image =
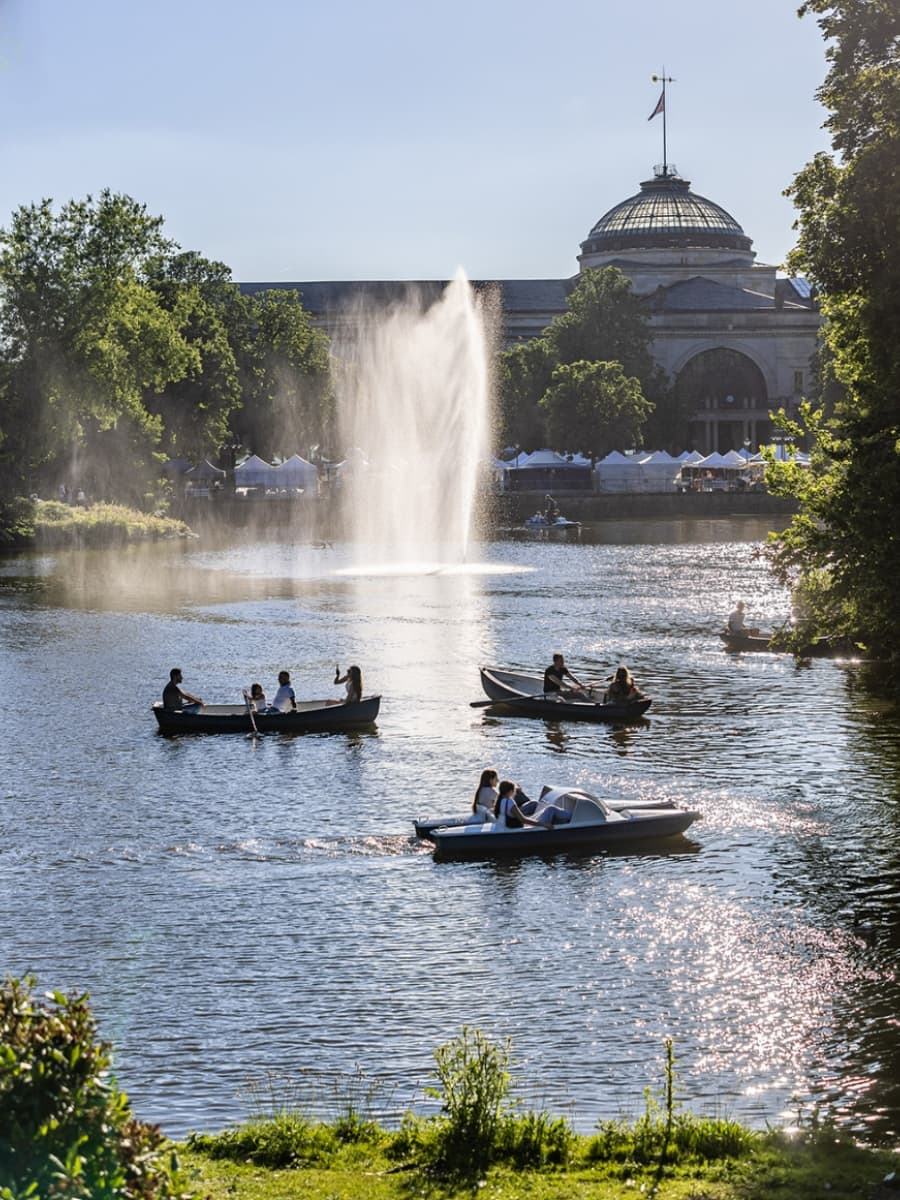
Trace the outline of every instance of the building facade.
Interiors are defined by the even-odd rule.
[[[817,347],[820,321],[817,305],[804,282],[778,277],[776,267],[756,262],[751,240],[728,211],[693,191],[670,163],[640,185],[640,191],[611,208],[597,221],[580,247],[579,270],[616,266],[630,279],[635,293],[643,298],[653,336],[651,352],[668,377],[689,414],[684,447],[707,453],[763,445],[771,436],[770,411],[782,408],[794,414],[809,385],[812,358]],[[240,285],[245,292],[284,287],[298,291],[315,322],[333,337],[363,312],[417,295],[425,305],[441,293],[445,281],[345,281]],[[503,340],[509,345],[538,336],[565,307],[579,274],[567,279],[474,281],[477,290],[495,292],[500,304]]]

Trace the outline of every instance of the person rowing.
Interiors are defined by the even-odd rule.
[[[587,689],[565,665],[563,653],[553,653],[552,663],[544,671],[543,688],[544,694],[547,698],[560,700],[565,695],[578,695],[582,697],[587,697]],[[575,688],[566,688],[565,683],[567,678],[575,684]]]

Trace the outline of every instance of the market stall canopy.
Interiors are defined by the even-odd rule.
[[[203,461],[192,467],[184,473],[184,478],[188,483],[203,485],[219,480],[224,480],[226,476],[225,471],[212,465],[208,460],[204,459]]]
[[[254,454],[235,468],[235,484],[239,487],[262,487],[275,486],[275,468]]]
[[[301,488],[305,489],[315,488],[318,483],[318,471],[317,467],[296,453],[289,458],[272,469],[273,481],[271,486],[282,488]]]

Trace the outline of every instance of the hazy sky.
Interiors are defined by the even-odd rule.
[[[0,0],[0,225],[19,206],[50,197],[58,203],[109,188],[127,193],[166,218],[166,231],[184,247],[227,262],[238,281],[449,277],[460,264],[474,278],[564,277],[576,272],[579,244],[602,213],[637,190],[662,158],[662,118],[647,121],[660,92],[649,76],[665,67],[674,80],[667,92],[669,158],[697,192],[726,207],[753,239],[759,261],[779,263],[793,243],[793,208],[781,194],[799,168],[828,143],[814,94],[825,74],[824,43],[814,19],[797,19],[798,0],[391,0],[156,0],[152,5],[110,0]]]

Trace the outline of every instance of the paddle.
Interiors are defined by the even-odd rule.
[[[252,733],[248,733],[246,737],[252,737],[255,739],[261,736],[256,725],[252,701],[246,689],[242,689],[252,729]]]

